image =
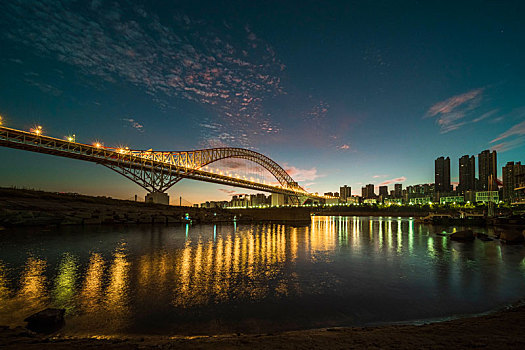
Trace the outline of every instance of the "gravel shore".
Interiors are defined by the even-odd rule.
[[[195,337],[140,337],[105,339],[88,338],[74,339],[63,337],[59,335],[43,336],[33,334],[22,328],[13,329],[1,328],[0,333],[0,349],[68,349],[72,348],[81,349],[95,348],[110,349],[248,349],[252,350],[263,349],[386,349],[393,348],[397,349],[420,348],[445,349],[483,348],[498,349],[525,349],[525,333],[522,328],[525,323],[525,306],[522,304],[481,316],[463,318],[420,325],[389,325],[373,327],[332,328],[286,332],[273,334],[246,335],[242,334]]]

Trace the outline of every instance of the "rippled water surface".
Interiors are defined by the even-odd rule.
[[[0,325],[22,325],[25,317],[48,306],[66,308],[65,334],[76,335],[171,334],[195,334],[241,332],[259,332],[332,326],[343,326],[437,318],[487,311],[525,297],[525,246],[503,246],[499,241],[460,243],[436,235],[442,228],[417,224],[413,219],[366,217],[314,217],[310,226],[298,227],[273,224],[247,225],[147,226],[63,228],[45,231],[32,229],[0,231]]]

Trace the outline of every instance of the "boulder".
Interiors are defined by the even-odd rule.
[[[451,234],[450,237],[452,240],[463,241],[471,241],[475,239],[474,234],[472,230],[466,230],[462,231],[458,231]]]
[[[518,231],[512,230],[504,230],[506,231],[502,231],[499,238],[504,243],[511,244],[520,243],[524,241],[524,237],[523,234]]]
[[[483,241],[492,241],[494,240],[487,235],[488,234],[478,232],[474,235],[479,239]]]
[[[32,331],[40,333],[50,333],[62,328],[65,323],[64,319],[65,309],[48,308],[26,318],[24,321],[28,323],[26,328]]]

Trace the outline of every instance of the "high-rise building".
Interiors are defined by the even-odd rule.
[[[452,188],[450,180],[450,157],[443,158],[445,157],[440,157],[435,160],[435,191],[439,193],[444,193],[451,192]]]
[[[367,198],[367,191],[366,187],[362,187],[361,192],[362,192],[361,195],[362,198],[365,199]]]
[[[341,187],[340,188],[340,198],[342,201],[346,201],[346,199],[351,197],[351,187],[345,185]]]
[[[490,152],[489,150],[485,150],[478,155],[478,159],[479,189],[483,191],[493,190],[497,190],[497,182],[496,184],[497,176],[497,155],[496,151]],[[489,178],[491,178],[491,175],[493,180],[492,184],[489,182]]]
[[[423,184],[423,194],[428,195],[434,195],[435,191],[435,184]]]
[[[262,193],[257,193],[259,194],[253,194],[250,196],[251,206],[257,206],[262,205],[269,204],[269,200],[267,199],[266,195]]]
[[[394,184],[394,194],[395,198],[402,198],[402,184]]]
[[[374,189],[374,185],[372,184],[367,184],[364,189],[365,189],[365,194],[364,198],[367,199],[371,199],[376,197]]]
[[[457,189],[458,193],[463,193],[466,191],[470,191],[475,190],[476,183],[475,172],[475,156],[463,155],[459,160],[459,183]]]
[[[503,182],[503,200],[513,202],[515,198],[515,188],[519,186],[520,177],[525,173],[525,165],[522,165],[521,162],[513,163],[515,162],[509,162],[502,168]]]
[[[387,197],[388,197],[388,186],[379,186],[379,196],[383,198],[383,199]]]

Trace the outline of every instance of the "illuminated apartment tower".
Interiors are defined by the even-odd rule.
[[[516,195],[515,188],[519,186],[519,178],[525,174],[525,165],[522,165],[521,162],[513,163],[515,162],[509,162],[502,168],[503,182],[503,198],[505,201],[512,202],[515,200]]]
[[[348,200],[346,199],[351,197],[351,187],[345,185],[340,187],[340,199],[343,201],[345,201]]]
[[[473,156],[463,155],[459,160],[459,179],[458,192],[463,193],[466,191],[471,191],[475,190],[475,182],[476,184],[475,175],[475,157]]]
[[[497,155],[496,151],[490,152],[489,150],[485,150],[478,155],[479,181],[479,189],[483,191],[488,191],[490,187],[494,190],[497,190],[498,188],[496,184],[497,174]],[[490,186],[489,185],[489,178],[492,174],[493,182],[493,186]]]
[[[452,188],[450,180],[450,157],[443,158],[445,157],[440,157],[435,160],[435,192],[440,193],[444,193],[451,192]]]

